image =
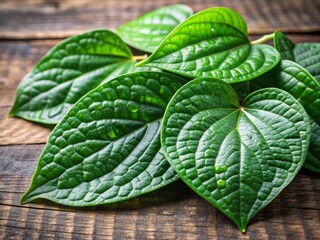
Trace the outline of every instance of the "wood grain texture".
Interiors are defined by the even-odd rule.
[[[12,105],[13,104],[16,90],[23,78],[33,67],[50,48],[58,42],[58,40],[52,40],[48,41],[43,40],[39,41],[1,41],[0,44],[0,145],[21,144],[45,143],[47,138],[50,133],[50,129],[34,123],[29,122],[16,118],[9,118],[8,114]]]
[[[96,28],[104,28],[113,29],[118,25],[133,19],[141,14],[162,6],[178,3],[182,3],[178,0],[148,0],[144,1],[136,0],[125,1],[111,0],[30,0],[26,1],[16,0],[2,0],[0,3],[0,39],[4,39],[55,38],[61,38]],[[185,0],[183,3],[192,7],[195,11],[199,11],[205,8],[219,6],[228,7],[233,9],[240,13],[247,21],[250,34],[258,33],[259,34],[272,32],[276,29],[287,32],[301,32],[320,31],[320,0],[305,0],[301,1],[283,0],[244,0],[240,1],[230,0],[200,0],[196,1],[192,0]]]
[[[121,203],[95,207],[75,208],[60,206],[53,204],[48,201],[40,201],[36,204],[20,205],[19,200],[22,194],[27,188],[36,165],[37,158],[44,145],[16,146],[6,146],[0,148],[0,167],[1,171],[0,182],[0,239],[50,239],[54,238],[77,239],[208,239],[305,239],[317,239],[320,234],[320,177],[306,171],[302,171],[288,188],[271,204],[255,217],[249,226],[246,234],[242,234],[229,219],[208,203],[199,197],[179,181],[167,187],[146,195]]]

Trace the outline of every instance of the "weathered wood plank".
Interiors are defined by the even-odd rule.
[[[3,108],[7,111],[4,111],[6,115],[5,115],[2,120],[0,115],[0,145],[7,145],[28,144],[45,143],[52,129],[52,128],[47,127],[21,119],[17,118],[10,118],[6,116],[9,111],[9,108]],[[2,114],[2,109],[0,109],[0,114]]]
[[[62,232],[74,236],[86,234],[97,236],[112,236],[116,239],[124,238],[149,239],[162,239],[203,238],[221,237],[236,239],[253,237],[254,239],[270,237],[277,239],[315,239],[320,235],[319,209],[301,209],[291,206],[283,207],[287,202],[288,196],[283,194],[255,218],[250,225],[246,234],[241,234],[232,222],[206,202],[195,195],[180,182],[178,182],[164,189],[124,203],[111,206],[75,209],[71,208],[63,209],[59,207],[53,209],[48,202],[41,202],[21,207],[17,201],[22,194],[10,193],[4,193],[12,196],[11,204],[9,198],[4,205],[0,198],[0,226],[6,226],[7,233],[11,233],[11,228],[32,229],[41,233],[51,232],[59,236]],[[286,192],[291,191],[287,188]]]
[[[215,208],[194,193],[180,181],[159,190],[131,200],[120,203],[95,207],[75,208],[56,205],[47,201],[40,201],[36,203],[20,206],[19,201],[22,194],[27,188],[36,165],[37,159],[44,145],[15,146],[6,146],[0,148],[0,238],[5,239],[11,238],[16,239],[50,238],[83,239],[94,238],[103,239],[237,239],[317,239],[320,234],[320,185],[319,176],[308,171],[302,171],[290,185],[268,206],[254,218],[245,234],[240,233],[232,222]]]
[[[45,143],[47,138],[50,133],[51,129],[40,125],[16,118],[9,118],[8,114],[14,101],[16,89],[23,78],[49,49],[59,41],[53,40],[47,41],[43,40],[44,41],[4,41],[0,42],[0,120],[0,145],[25,144]]]
[[[36,41],[0,41],[0,91],[1,95],[0,102],[0,106],[4,104],[9,104],[3,101],[10,100],[10,104],[13,102],[15,90],[23,78],[34,66],[48,50],[54,46],[59,40],[40,40]],[[3,99],[3,93],[5,97]]]
[[[35,0],[24,1],[16,0],[2,0],[0,3],[0,39],[62,38],[68,36],[81,32],[96,28],[106,28],[113,29],[118,25],[133,19],[141,14],[162,6],[181,2],[177,0],[140,1],[138,0],[124,1],[110,0],[106,1],[102,0]],[[241,1],[227,0],[211,0],[213,1],[201,0],[196,1],[190,0],[186,0],[182,2],[184,3],[191,6],[195,11],[199,11],[205,8],[219,6],[232,8],[241,14],[247,22],[250,33],[269,33],[276,29],[288,32],[307,32],[320,30],[320,12],[319,1],[309,0],[300,1],[284,0],[280,1],[276,0],[245,0]]]
[[[109,236],[113,235],[115,240],[123,237],[141,239],[164,239],[174,239],[186,237],[204,238],[215,237],[222,237],[235,239],[253,237],[258,240],[258,236],[265,238],[267,236],[279,239],[293,239],[315,239],[320,235],[319,209],[299,209],[291,206],[283,207],[286,203],[286,195],[282,195],[255,218],[249,226],[247,233],[243,235],[236,228],[234,224],[216,209],[187,189],[179,182],[164,189],[124,203],[111,206],[104,206],[93,208],[70,209],[52,208],[48,202],[41,202],[21,207],[16,201],[20,195],[13,197],[12,204],[3,204],[0,200],[0,226],[19,228],[28,228],[44,232],[52,232],[56,234],[63,232],[75,235],[87,233],[94,235]],[[169,196],[171,200],[164,199]],[[14,193],[7,193],[13,195],[18,195]]]

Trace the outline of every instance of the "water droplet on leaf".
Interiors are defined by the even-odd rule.
[[[215,166],[214,169],[215,173],[219,173],[217,174],[222,173],[227,171],[227,166],[225,165],[221,165],[223,166]]]
[[[114,132],[113,128],[109,128],[106,133],[111,139],[113,139],[117,137],[115,131]]]
[[[262,201],[264,201],[267,197],[267,195],[265,194],[260,194],[259,196],[258,194],[258,199]]]
[[[222,179],[218,180],[217,184],[218,188],[224,188],[226,185],[226,181],[224,180],[220,180]]]

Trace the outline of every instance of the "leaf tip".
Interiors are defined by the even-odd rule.
[[[242,222],[240,223],[236,223],[237,226],[239,230],[243,233],[245,233],[247,229],[247,223],[246,222]]]
[[[19,117],[19,108],[18,108],[14,105],[13,105],[7,115],[9,116],[7,117]]]
[[[245,233],[246,231],[246,226],[241,227],[239,228],[242,233]]]
[[[38,198],[31,194],[33,192],[29,190],[31,189],[29,189],[25,192],[24,193],[20,199],[20,204],[23,205],[31,202],[35,199]]]
[[[14,111],[11,109],[8,114],[8,117],[14,117],[15,115]]]
[[[21,197],[20,202],[20,204],[23,205],[28,203],[31,201],[28,199],[28,195],[26,193]]]

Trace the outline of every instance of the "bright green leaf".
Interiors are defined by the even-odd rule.
[[[173,29],[187,18],[193,14],[193,12],[191,8],[185,5],[177,4],[178,5],[165,6],[145,14],[130,22],[124,24],[116,28],[116,31],[125,42],[131,46],[138,49],[148,52],[153,52],[156,48],[161,42]]]
[[[294,178],[302,166],[307,155],[310,137],[310,128],[309,117],[301,105],[287,92],[274,88],[262,89],[248,96],[241,105],[233,89],[226,82],[209,78],[200,78],[190,82],[177,91],[168,106],[163,119],[161,134],[161,142],[167,158],[182,180],[201,196],[219,209],[236,223],[240,230],[245,231],[247,224],[257,213],[274,199]]]
[[[320,85],[309,72],[299,65],[289,60],[283,60],[280,65],[275,68],[275,69],[253,81],[244,83],[238,84],[237,88],[243,92],[247,89],[249,83],[249,89],[253,91],[259,88],[274,87],[281,89],[289,93],[300,102],[300,103],[305,109],[311,119],[311,128],[312,132],[310,144],[309,153],[304,166],[316,172],[320,172],[320,106]]]
[[[45,55],[42,59],[23,80],[18,89],[15,102],[11,110],[10,115],[41,123],[56,124],[77,100],[89,91],[104,82],[114,77],[127,72],[133,69],[135,62],[132,58],[130,50],[122,40],[118,36],[111,32],[106,30],[95,30],[71,37],[61,42]]]
[[[252,79],[266,72],[274,67],[280,60],[280,54],[271,46],[260,44],[251,45],[247,35],[246,24],[239,14],[227,8],[209,8],[198,13],[190,17],[171,32],[149,58],[137,64],[137,66],[142,66],[157,67],[178,74],[190,77],[214,77],[229,82],[238,82]]]
[[[88,206],[116,202],[135,197],[159,188],[172,182],[178,178],[160,151],[160,125],[167,104],[177,89],[182,86],[182,80],[176,76],[159,72],[141,72],[122,75],[93,90],[80,99],[71,109],[59,124],[55,127],[41,156],[30,187],[21,200],[23,204],[39,198],[48,199],[57,203],[73,206]]]
[[[303,67],[311,73],[318,82],[320,82],[320,43],[305,43],[295,44],[282,33],[277,31],[275,33],[274,44],[280,53],[282,57],[282,59],[286,60],[290,60],[294,61]]]

